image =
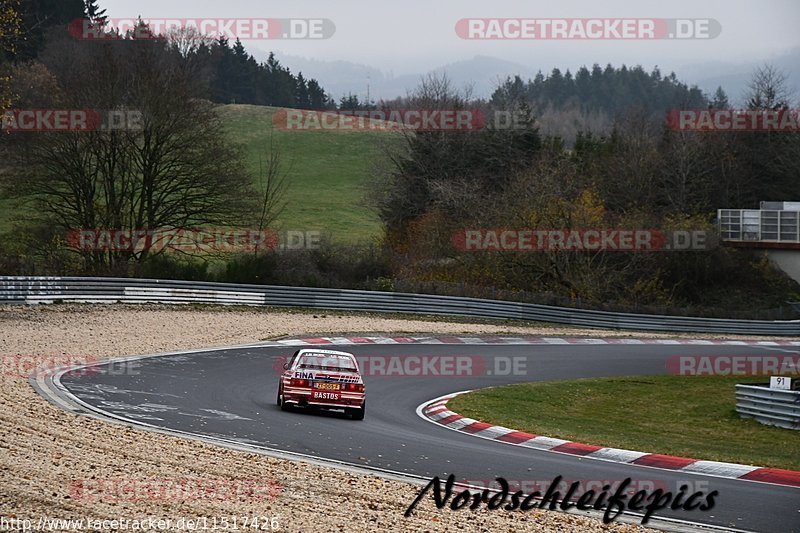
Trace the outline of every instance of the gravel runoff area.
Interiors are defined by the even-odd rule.
[[[35,529],[42,519],[89,519],[101,531],[101,520],[172,519],[169,529],[180,530],[179,518],[205,517],[209,525],[226,517],[260,517],[279,516],[279,531],[391,530],[396,531],[649,531],[644,527],[613,523],[607,526],[593,518],[549,511],[520,512],[437,509],[428,496],[409,519],[402,515],[420,488],[413,485],[372,476],[227,449],[185,439],[148,432],[61,411],[36,394],[25,378],[5,370],[0,378],[0,417],[3,427],[0,443],[0,520],[31,519]],[[556,327],[433,321],[406,318],[234,308],[114,305],[110,306],[60,305],[32,307],[0,306],[0,357],[35,356],[43,358],[100,357],[104,358],[256,342],[282,335],[365,333],[512,334],[516,335],[665,337],[669,336]],[[162,491],[172,483],[178,483],[184,492]],[[266,482],[280,487],[280,494],[268,493]],[[251,494],[245,488],[254,481],[262,488]],[[197,481],[203,488],[194,493],[188,488]]]

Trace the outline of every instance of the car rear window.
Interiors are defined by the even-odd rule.
[[[306,353],[300,356],[298,364],[298,368],[304,369],[325,370],[353,372],[357,372],[357,367],[355,361],[352,357],[348,356],[329,354]]]

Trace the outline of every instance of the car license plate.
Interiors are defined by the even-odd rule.
[[[339,401],[341,398],[340,392],[336,391],[337,392],[329,392],[318,390],[312,390],[312,399],[317,400],[328,400]]]
[[[341,390],[341,386],[339,383],[321,382],[314,382],[314,388],[320,390],[333,391],[337,391]]]

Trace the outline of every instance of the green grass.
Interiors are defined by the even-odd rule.
[[[286,131],[273,128],[273,116],[277,108],[247,105],[225,105],[218,108],[233,141],[243,144],[248,155],[247,162],[253,174],[258,176],[259,158],[270,145],[270,135],[280,150],[289,188],[286,197],[289,205],[278,223],[283,229],[319,230],[330,234],[332,240],[339,242],[355,242],[375,239],[381,235],[381,225],[376,213],[366,207],[363,200],[372,165],[382,156],[381,143],[392,142],[398,137],[392,133],[347,131]]]
[[[634,377],[587,379],[569,381],[528,383],[481,390],[456,397],[447,404],[450,410],[472,418],[539,435],[561,438],[583,443],[694,458],[800,470],[800,431],[769,427],[750,419],[741,419],[735,412],[735,383],[764,383],[765,377],[709,377],[647,376]]]
[[[10,229],[13,219],[14,214],[17,210],[14,204],[10,199],[0,198],[0,233],[5,233]]]

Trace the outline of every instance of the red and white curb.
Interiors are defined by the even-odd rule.
[[[800,340],[735,340],[715,339],[711,340],[695,339],[667,339],[653,338],[635,339],[631,338],[537,337],[499,336],[397,336],[392,337],[378,336],[321,337],[297,339],[287,339],[258,344],[266,346],[300,346],[386,344],[392,345],[405,344],[452,344],[475,345],[681,345],[704,346],[758,346],[762,347],[779,346],[800,346]]]
[[[535,435],[528,433],[490,424],[463,416],[448,409],[447,404],[450,399],[471,391],[463,391],[436,398],[417,407],[417,414],[424,419],[452,430],[458,431],[482,438],[501,442],[507,444],[600,460],[723,478],[736,479],[796,487],[800,487],[800,471],[794,471],[713,461],[707,461],[583,444],[556,438]]]

